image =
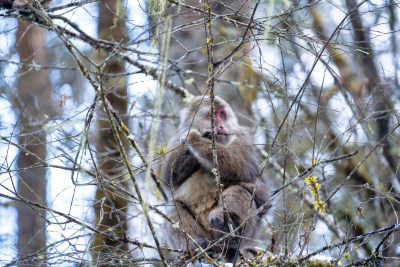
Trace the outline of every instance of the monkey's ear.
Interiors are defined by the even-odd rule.
[[[188,138],[189,131],[185,131],[181,136],[179,139],[179,143],[182,145],[184,145],[186,142],[187,136]]]
[[[189,105],[181,110],[179,115],[180,121],[180,126],[181,130],[187,130],[189,127],[189,121],[191,121],[191,118],[189,118],[193,115],[194,111],[194,105],[197,110],[198,104],[195,104],[202,98],[198,96],[195,97],[192,97],[192,99]]]
[[[180,112],[179,116],[180,122],[180,126],[182,127],[184,123],[188,121],[189,117],[189,113],[190,113],[189,107],[187,107],[183,109]]]
[[[240,126],[240,131],[244,134],[249,136],[253,136],[255,134],[256,128],[244,126]]]

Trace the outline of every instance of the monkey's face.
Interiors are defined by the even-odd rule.
[[[196,97],[189,107],[183,110],[181,114],[181,130],[186,131],[189,129],[196,129],[201,135],[201,136],[208,139],[212,139],[211,118],[211,108],[210,99],[208,98]],[[215,101],[214,123],[215,137],[216,142],[226,144],[234,139],[240,128],[238,124],[237,119],[232,109],[225,101],[216,96]]]
[[[233,124],[236,124],[236,118],[233,114],[229,112],[225,106],[215,106],[214,121],[214,125],[215,139],[217,143],[227,144],[232,138],[234,126]],[[212,140],[211,117],[211,112],[209,106],[204,105],[200,109],[198,113],[199,118],[195,121],[194,126],[198,125],[197,129],[203,137]]]
[[[226,125],[227,115],[227,114],[224,107],[216,107],[215,109],[214,118],[215,138],[216,142],[222,143],[225,144],[229,141],[229,130]],[[205,107],[204,108],[204,112],[202,112],[203,117],[204,115],[204,128],[200,130],[200,134],[201,133],[203,137],[211,140],[212,138],[211,121],[211,111]]]

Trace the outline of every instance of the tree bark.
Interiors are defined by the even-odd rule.
[[[96,149],[99,153],[97,158],[98,163],[99,174],[107,179],[113,179],[117,186],[128,187],[127,182],[121,182],[124,177],[123,175],[126,170],[119,153],[117,145],[104,112],[100,110],[98,113]],[[96,192],[94,206],[96,218],[95,223],[101,231],[109,231],[110,229],[122,237],[127,228],[127,217],[126,215],[128,203],[126,198],[119,195],[112,189],[103,182],[103,188],[99,187]],[[98,33],[100,39],[111,40],[120,43],[125,43],[124,38],[126,38],[125,11],[125,4],[123,0],[107,0],[99,2]],[[123,254],[129,254],[129,245],[107,239],[99,235],[95,235],[92,244],[94,262],[101,266],[114,266],[115,260],[122,259]],[[127,111],[127,87],[126,76],[117,78],[103,77],[102,81],[106,97],[124,120],[127,125],[127,120],[125,116]],[[104,63],[102,66],[103,73],[116,74],[125,72],[125,63],[114,57],[106,58],[110,55],[103,52],[98,55],[98,63]]]
[[[55,111],[53,107],[51,98],[52,90],[49,80],[49,72],[46,70],[36,70],[30,67],[23,66],[19,68],[17,86],[18,94],[16,103],[15,103],[20,114],[19,127],[19,143],[27,149],[30,153],[21,152],[18,156],[17,163],[19,169],[18,190],[18,196],[46,205],[46,168],[36,159],[34,155],[42,159],[46,159],[46,134],[42,128]],[[43,210],[37,210],[24,203],[20,202],[17,206],[18,214],[18,248],[19,258],[24,258],[28,255],[38,253],[36,256],[28,257],[24,260],[19,262],[18,266],[38,266],[45,265],[45,259],[46,251],[37,252],[46,247],[46,212]],[[46,46],[45,42],[46,34],[46,30],[19,20],[16,42],[16,49],[19,54],[21,62],[41,65],[45,65],[46,61]]]

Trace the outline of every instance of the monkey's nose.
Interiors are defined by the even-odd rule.
[[[216,131],[218,134],[222,134],[226,133],[225,127],[223,126],[218,126],[216,130]]]

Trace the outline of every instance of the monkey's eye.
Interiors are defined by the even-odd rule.
[[[219,114],[220,118],[224,120],[226,119],[226,112],[223,110],[221,110]]]

